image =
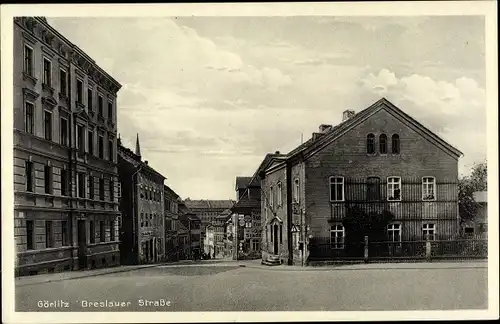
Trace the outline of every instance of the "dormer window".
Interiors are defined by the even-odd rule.
[[[374,154],[375,152],[375,135],[370,133],[370,134],[367,135],[367,153],[370,154]]]

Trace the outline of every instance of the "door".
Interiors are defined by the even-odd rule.
[[[87,250],[86,231],[86,224],[85,220],[78,220],[78,257],[79,269],[85,269],[87,266],[87,259],[86,254]]]
[[[279,229],[277,224],[275,224],[274,227],[274,234],[273,232],[274,239],[273,241],[274,245],[274,254],[277,255],[279,254],[279,240],[278,242],[279,236],[278,237],[279,233],[278,234]]]

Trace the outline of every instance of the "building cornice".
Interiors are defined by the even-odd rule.
[[[50,49],[59,55],[64,59],[74,64],[84,71],[93,81],[110,93],[115,97],[122,85],[96,64],[96,62],[77,46],[71,42],[50,25],[44,17],[14,17],[14,23],[27,32],[28,37],[34,38],[42,43],[46,49]]]

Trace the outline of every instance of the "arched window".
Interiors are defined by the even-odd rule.
[[[380,154],[387,154],[387,136],[385,134],[381,134],[379,137],[379,146]]]
[[[400,140],[399,135],[395,134],[393,134],[392,137],[392,153],[395,154],[399,154],[400,152]]]
[[[374,134],[368,134],[367,137],[367,153],[370,154],[374,154],[375,152],[375,138]]]

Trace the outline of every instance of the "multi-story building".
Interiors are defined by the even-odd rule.
[[[113,266],[120,263],[118,230],[119,211],[116,191],[117,177],[116,137],[117,123],[117,93],[122,86],[101,68],[84,52],[49,25],[44,17],[15,17],[14,22],[14,183],[15,205],[14,209],[15,239],[17,252],[16,275],[22,275],[65,270]]]
[[[203,238],[207,230],[205,230],[208,225],[215,220],[217,216],[221,214],[224,210],[228,209],[234,204],[234,200],[192,200],[188,198],[183,201],[189,209],[201,219],[201,234]],[[201,250],[204,251],[203,244],[203,239],[201,245]]]
[[[212,258],[224,258],[224,240],[225,226],[227,217],[231,215],[231,212],[228,208],[219,215],[206,227],[206,231],[204,239],[205,240],[204,247],[204,252]]]
[[[177,230],[177,236],[179,256],[179,260],[184,260],[191,259],[190,235],[189,226],[189,222],[181,221],[185,219],[185,215],[190,212],[189,211],[184,202],[179,197],[177,204],[178,213]]]
[[[458,200],[458,159],[463,154],[384,98],[357,114],[349,110],[344,112],[342,122],[334,127],[330,125],[321,125],[319,133],[314,133],[312,138],[292,151],[283,158],[270,160],[262,174],[263,258],[276,255],[289,264],[303,264],[315,257],[313,249],[323,242],[331,258],[352,256],[349,252],[360,250],[347,248],[356,244],[363,227],[357,231],[346,220],[352,221],[352,216],[367,220],[376,229],[379,224],[384,224],[382,240],[393,242],[398,254],[410,253],[407,249],[400,249],[405,241],[443,240],[455,236],[459,229]]]
[[[178,209],[179,197],[171,188],[165,185],[164,188],[165,227],[165,237],[166,251],[165,249],[166,259],[170,261],[178,260],[179,256],[179,248],[178,233],[177,233],[179,225],[178,215],[179,213]]]
[[[188,229],[188,246],[187,250],[189,259],[196,258],[201,258],[201,254],[203,250],[202,244],[201,221],[199,217],[191,211],[187,211],[186,213],[182,213],[179,215],[179,219],[183,226]]]
[[[147,160],[142,161],[138,134],[137,136],[135,153],[118,143],[118,168],[122,193],[120,208],[122,214],[121,231],[121,252],[123,264],[140,264],[155,263],[165,259],[165,235],[164,200],[163,193],[165,177],[151,167]]]

